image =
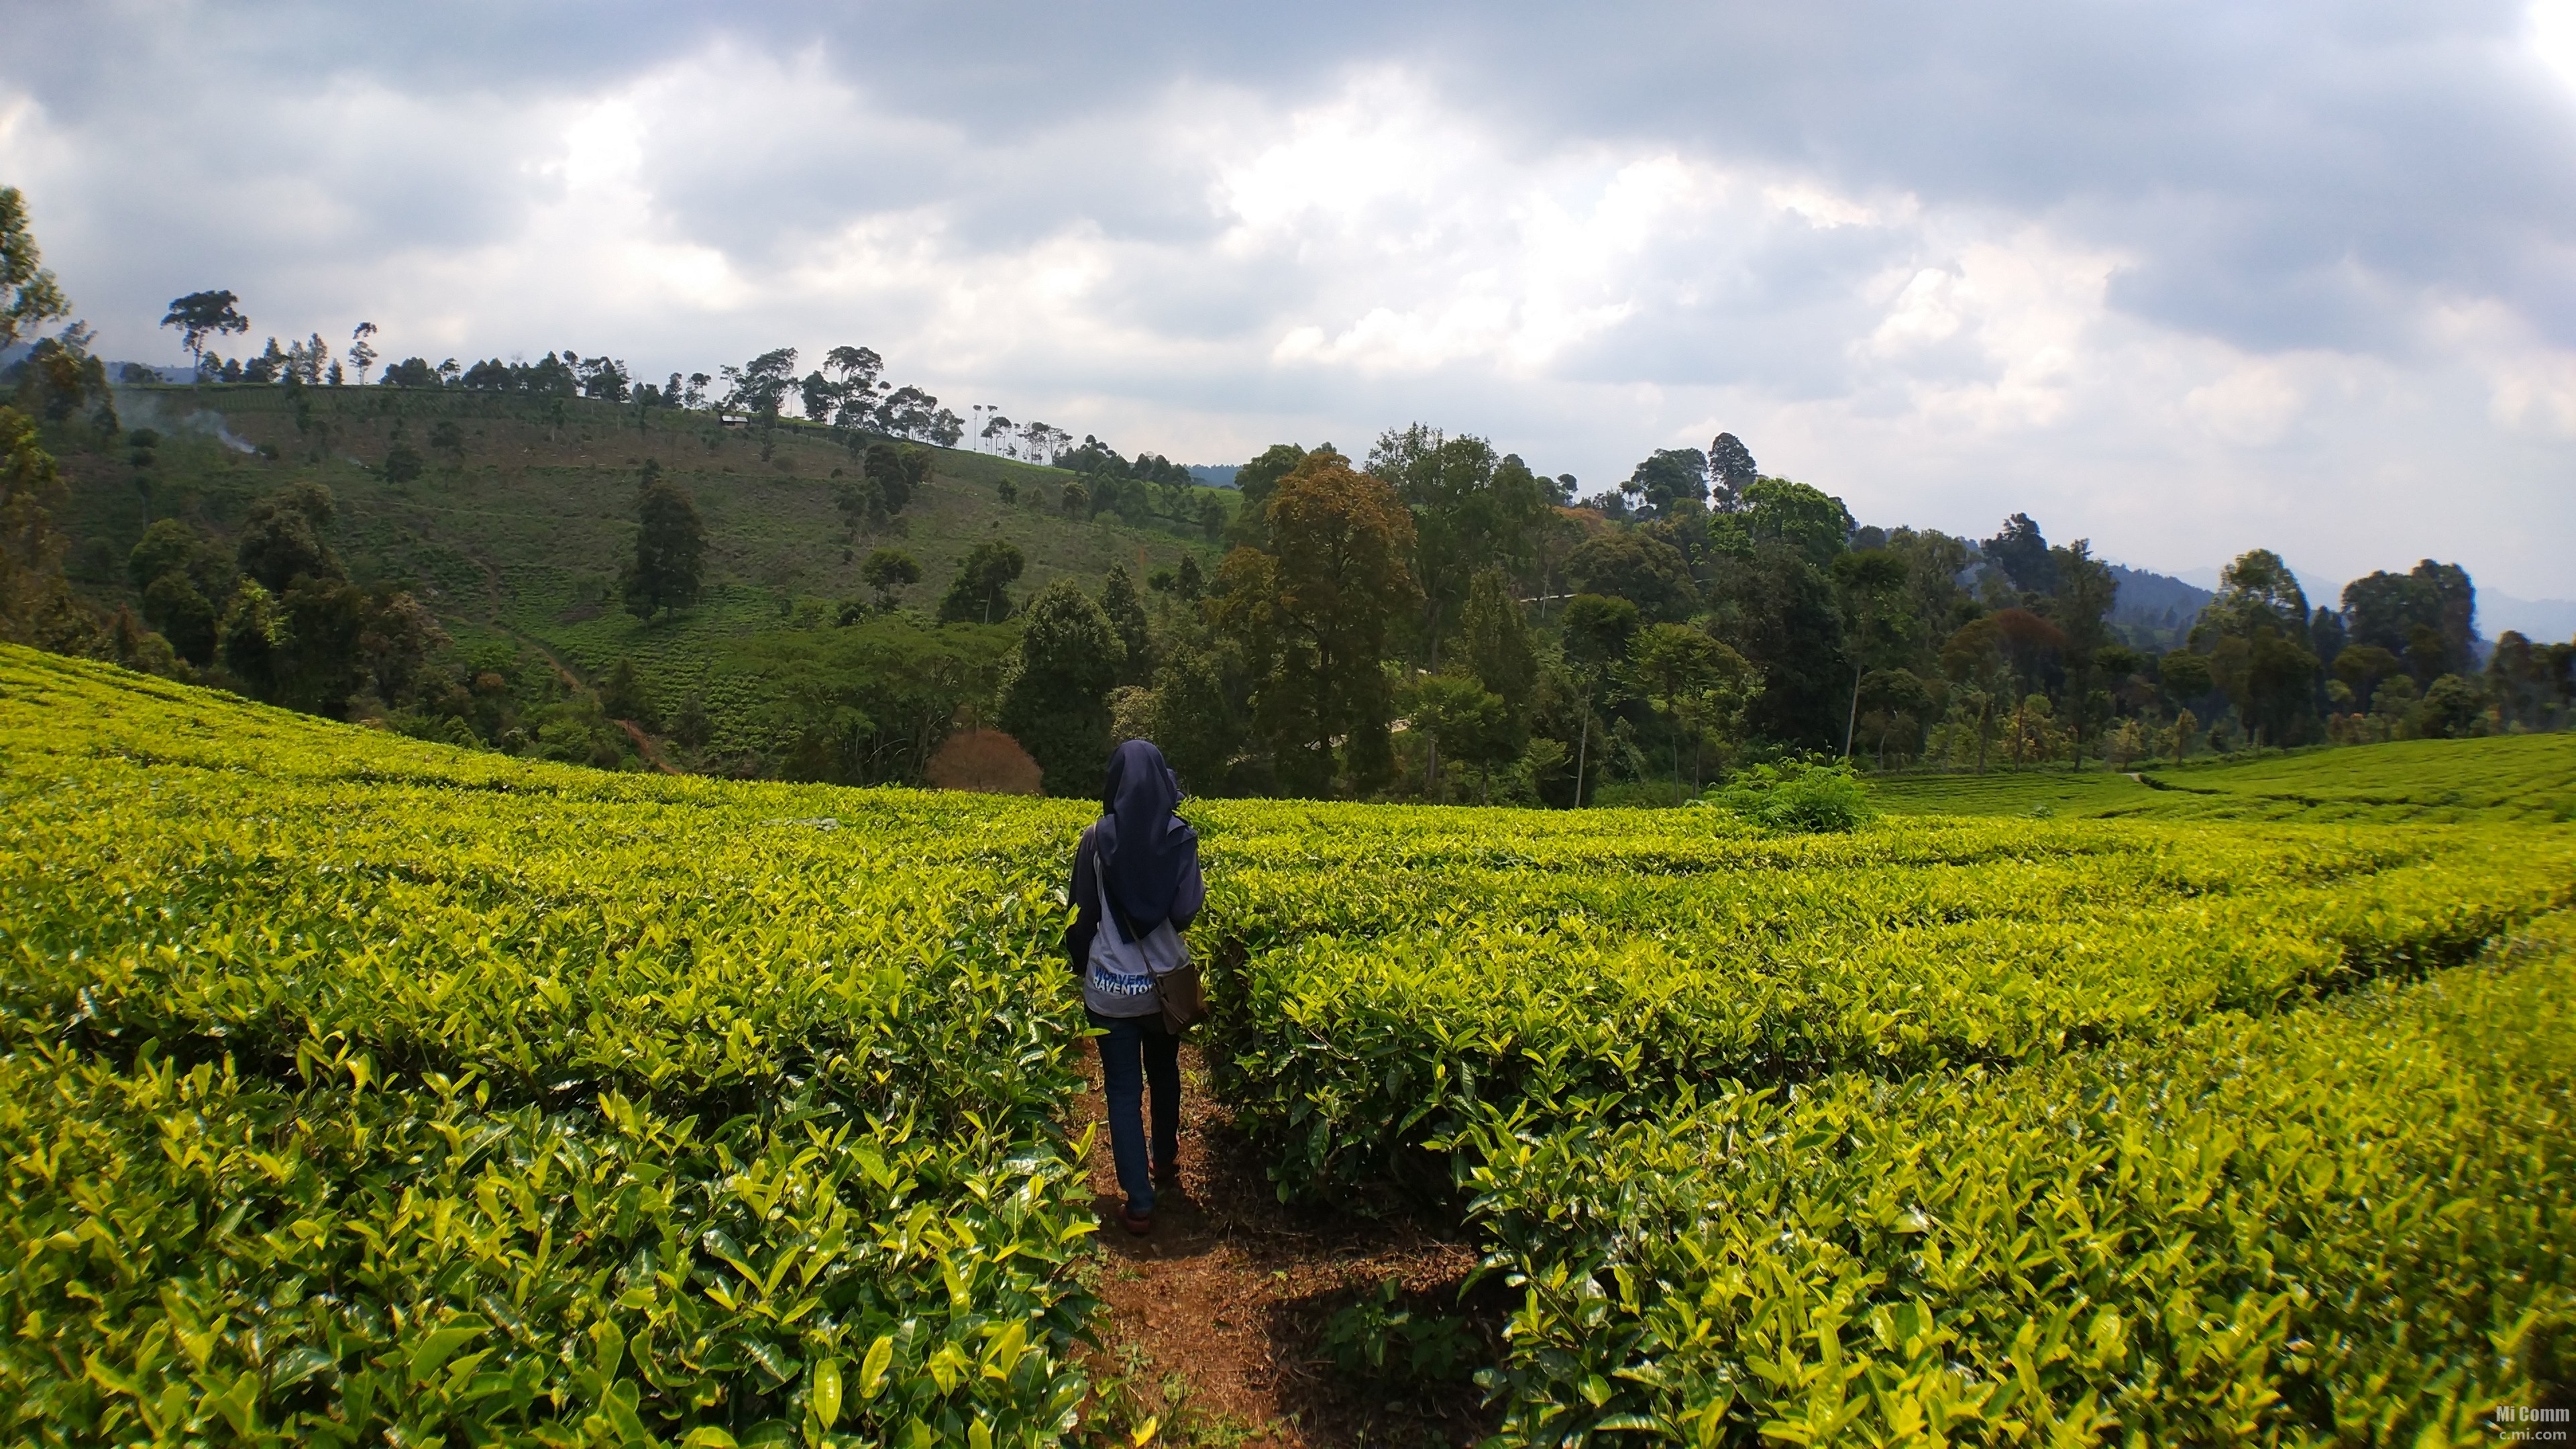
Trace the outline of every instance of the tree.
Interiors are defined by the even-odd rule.
[[[1392,622],[1422,598],[1408,565],[1415,543],[1412,515],[1384,480],[1353,470],[1341,453],[1319,449],[1302,457],[1270,496],[1265,519],[1270,552],[1237,548],[1220,573],[1220,621],[1261,667],[1254,712],[1274,742],[1280,776],[1290,789],[1321,795],[1332,785],[1335,741],[1342,743],[1344,765],[1355,782],[1374,783],[1392,773],[1393,757],[1387,729],[1393,702],[1383,667]]]
[[[1709,460],[1699,449],[1658,449],[1634,468],[1620,490],[1623,495],[1642,499],[1641,515],[1661,519],[1689,518],[1705,510],[1709,494]]]
[[[60,564],[68,542],[53,525],[53,515],[69,498],[55,459],[40,446],[35,422],[12,407],[0,406],[0,640],[49,647],[58,646],[75,610]]]
[[[417,449],[413,447],[407,436],[404,423],[398,419],[393,428],[383,469],[383,475],[388,482],[399,485],[416,480],[423,472],[423,460]]]
[[[719,369],[730,388],[722,405],[740,410],[759,423],[762,457],[765,462],[772,453],[776,421],[786,401],[798,384],[793,370],[798,350],[785,346],[760,355],[739,367],[727,365]]]
[[[2212,679],[2228,696],[2257,742],[2287,745],[2301,738],[2314,718],[2319,662],[2307,643],[2307,601],[2295,577],[2276,553],[2258,548],[2239,556],[2222,571],[2220,592],[2203,609],[2190,634],[2191,648],[2208,656]]]
[[[939,619],[943,623],[976,622],[988,624],[1009,616],[1013,606],[1007,590],[1025,571],[1026,561],[1021,549],[1007,542],[989,540],[976,544],[963,560],[940,606]]]
[[[1594,535],[1575,548],[1565,561],[1564,572],[1580,593],[1618,597],[1630,601],[1645,619],[1671,622],[1688,617],[1698,600],[1687,562],[1676,548],[1651,535],[1629,529],[1615,529]]]
[[[347,576],[341,562],[322,536],[336,516],[336,500],[326,487],[306,480],[279,490],[251,506],[237,539],[236,564],[241,573],[274,595],[284,595],[297,579],[342,580]]]
[[[1464,599],[1470,581],[1481,569],[1524,565],[1537,523],[1549,513],[1550,493],[1516,455],[1498,458],[1488,441],[1470,436],[1450,436],[1420,423],[1382,435],[1370,453],[1365,471],[1389,484],[1413,514],[1416,544],[1411,569],[1423,595],[1423,641],[1428,668],[1437,673],[1447,622]]]
[[[1029,604],[1014,670],[1001,690],[1000,724],[1039,764],[1045,789],[1053,795],[1079,797],[1097,791],[1108,748],[1109,695],[1116,682],[1124,651],[1107,615],[1069,579],[1058,579]]]
[[[639,530],[634,555],[623,574],[620,587],[628,611],[643,620],[694,603],[700,597],[706,541],[705,528],[689,494],[661,476],[658,463],[649,459],[642,470],[638,499]]]
[[[829,421],[836,427],[854,430],[873,426],[883,385],[880,381],[883,359],[870,348],[843,345],[827,352],[823,370],[833,378],[828,398],[831,410]],[[807,399],[810,408],[815,396],[809,388]]]
[[[1761,671],[1736,650],[1700,631],[1681,624],[1651,624],[1631,638],[1627,670],[1633,687],[1659,715],[1669,717],[1673,726],[1673,755],[1676,785],[1681,784],[1680,750],[1685,741],[1692,746],[1695,773],[1701,745],[1712,735],[1729,740],[1735,735],[1748,705],[1762,693]]]
[[[24,197],[17,187],[0,187],[0,348],[6,348],[49,322],[69,316],[69,303],[52,273],[41,265],[41,252],[28,226]]]
[[[1148,618],[1130,572],[1123,564],[1113,564],[1106,575],[1100,605],[1122,645],[1124,662],[1117,679],[1123,684],[1144,686],[1155,673]]]
[[[1277,485],[1305,457],[1305,450],[1296,444],[1274,444],[1236,471],[1235,484],[1241,500],[1229,527],[1229,538],[1236,544],[1257,548],[1267,547],[1267,504]],[[1059,457],[1057,466],[1064,466],[1065,458]]]
[[[37,340],[26,359],[18,397],[22,407],[35,409],[49,422],[64,423],[85,405],[94,403],[92,426],[105,440],[118,430],[111,388],[103,360],[89,350],[92,331],[77,321],[54,336]]]
[[[604,714],[611,719],[633,722],[648,730],[656,726],[655,711],[633,659],[621,656],[598,691],[600,705]]]
[[[1591,764],[1594,732],[1613,668],[1626,658],[1629,642],[1641,625],[1640,612],[1630,599],[1580,593],[1566,603],[1561,619],[1564,656],[1578,683],[1582,705],[1578,727],[1574,804],[1580,806],[1583,784]]]
[[[206,340],[226,334],[246,334],[250,321],[237,310],[238,297],[228,289],[197,292],[173,299],[160,326],[181,328],[183,344],[202,367]]]
[[[378,327],[370,321],[361,323],[352,331],[352,340],[346,354],[349,361],[356,369],[358,385],[365,386],[367,373],[379,354],[370,340],[378,334]]]
[[[1906,669],[1882,669],[1868,673],[1859,692],[1859,703],[1865,711],[1858,724],[1863,737],[1874,742],[1878,770],[1886,770],[1890,743],[1898,743],[1899,756],[1909,758],[1915,753],[1923,726],[1935,702],[1933,694],[1921,678]]]
[[[1964,624],[1945,641],[1940,654],[1941,667],[1951,680],[1965,687],[1956,698],[1956,705],[1973,723],[1977,744],[1976,771],[1984,773],[1995,720],[1995,703],[2010,677],[2010,664],[2001,627],[1992,616]]]
[[[2350,642],[2378,647],[2405,657],[2420,686],[2442,673],[2465,674],[2473,665],[2476,641],[2474,585],[2464,568],[2425,559],[2404,576],[2379,571],[2346,585],[2341,599]],[[2428,633],[2430,642],[2418,645],[2418,630]]]
[[[2081,766],[2086,727],[2097,718],[2095,694],[2101,674],[2096,658],[2111,641],[2106,620],[2117,598],[2117,581],[2108,566],[2091,556],[2089,540],[2079,539],[2073,545],[2050,549],[2054,587],[2050,601],[2054,621],[2066,638],[2064,656],[2069,675],[2065,696],[2065,711],[2076,765]]]
[[[872,533],[887,525],[889,513],[881,486],[874,480],[863,476],[835,480],[832,490],[836,508],[843,518],[846,540],[853,539],[863,529]]]
[[[2039,526],[2025,513],[2015,512],[2006,521],[2000,533],[1980,544],[1981,556],[1999,569],[2014,588],[2026,593],[2046,593],[2054,590],[2055,578],[2048,545]]]
[[[128,557],[128,575],[142,595],[145,620],[169,641],[176,652],[193,664],[204,665],[212,659],[217,621],[214,600],[229,597],[228,569],[195,529],[175,518],[163,518],[150,524]]]
[[[1846,714],[1843,754],[1849,756],[1857,726],[1864,674],[1873,667],[1884,670],[1897,666],[1907,654],[1914,620],[1905,606],[1904,592],[1910,575],[1904,557],[1881,548],[1834,556],[1830,571],[1840,603],[1847,649],[1852,657],[1852,699]]]
[[[886,513],[898,515],[927,483],[931,472],[932,456],[926,449],[900,446],[889,441],[870,444],[862,456],[862,470],[867,480],[882,496]]]
[[[1185,789],[1195,794],[1210,794],[1224,786],[1228,766],[1239,740],[1237,717],[1219,661],[1209,650],[1187,643],[1174,648],[1155,675],[1151,738],[1161,749]]]
[[[1748,506],[1737,514],[1717,515],[1713,522],[1731,530],[1730,550],[1718,554],[1711,591],[1716,631],[1763,672],[1763,692],[1751,719],[1755,732],[1800,749],[1839,750],[1849,727],[1853,682],[1842,613],[1831,576],[1829,548],[1839,549],[1846,518],[1839,501],[1798,485],[1765,478],[1747,491]]]
[[[2354,693],[2356,709],[2367,711],[2372,697],[2380,681],[2403,668],[2400,657],[2383,647],[2369,644],[2352,644],[2344,647],[2331,660],[2332,673]]]
[[[2415,706],[2410,723],[2414,735],[2419,738],[2465,738],[2475,733],[2483,711],[2475,687],[2457,675],[2446,674],[2438,677],[2426,688],[2421,702]]]
[[[950,734],[925,764],[924,777],[933,788],[988,793],[1035,795],[1040,793],[1041,773],[1035,761],[1010,736],[998,730],[974,729]]]
[[[1537,676],[1537,662],[1520,605],[1506,574],[1490,567],[1475,575],[1459,620],[1467,664],[1485,688],[1505,702],[1517,727],[1527,721]]]
[[[1733,511],[1738,504],[1743,490],[1758,479],[1760,475],[1754,459],[1744,443],[1733,433],[1721,432],[1711,443],[1706,460],[1714,495],[1714,504],[1718,511]]]
[[[1440,761],[1445,757],[1478,769],[1489,797],[1491,770],[1519,756],[1519,748],[1508,703],[1469,675],[1454,673],[1430,676],[1415,686],[1411,726],[1427,735],[1432,744],[1427,754],[1425,792],[1437,796]]]
[[[1708,526],[1710,543],[1717,552],[1738,559],[1749,559],[1765,545],[1781,545],[1813,567],[1824,568],[1845,549],[1855,523],[1841,499],[1787,479],[1760,478],[1742,488],[1731,511],[1711,516]]]
[[[897,593],[903,588],[918,582],[922,576],[921,566],[909,552],[892,548],[880,548],[871,553],[861,568],[861,578],[876,594],[876,606],[881,611],[890,611],[895,605]]]

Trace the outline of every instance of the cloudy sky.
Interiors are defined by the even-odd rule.
[[[741,360],[773,346],[873,345],[900,381],[1188,462],[1233,462],[1283,438],[1355,450],[1412,419],[1483,435],[1594,492],[1654,449],[1740,433],[1765,468],[1839,493],[1863,521],[1984,534],[2015,508],[2119,561],[2179,572],[2272,546],[2313,580],[2452,558],[2495,594],[2576,598],[2576,0],[2372,0],[2344,5],[1998,0],[1929,5],[1118,5],[52,4],[0,0],[0,181],[24,187],[48,258],[113,357],[178,359],[157,318],[178,292],[229,286],[264,334],[345,336],[371,319],[396,357],[615,353],[647,377]]]

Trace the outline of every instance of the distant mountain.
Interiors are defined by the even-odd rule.
[[[2214,596],[2214,591],[2179,578],[2117,564],[2108,566],[2117,586],[2112,613],[2113,623],[2185,628]]]
[[[2564,642],[2576,637],[2576,600],[2526,600],[2481,589],[2476,594],[2478,632],[2491,640],[2508,631],[2517,631],[2535,642]]]
[[[1234,488],[1238,465],[1188,465],[1188,471],[1196,481],[1205,486],[1225,488]]]
[[[139,366],[150,370],[163,383],[185,383],[193,380],[195,370],[189,365],[140,364],[120,361],[106,361],[105,366],[110,379],[121,383],[126,375],[126,369]],[[0,349],[0,370],[5,370],[27,357],[33,351],[34,341],[21,341]]]
[[[2483,641],[2491,642],[2506,631],[2518,631],[2535,642],[2558,642],[2576,638],[2576,599],[2527,600],[2480,587],[2476,589],[2476,630]],[[2342,587],[2292,569],[2313,607],[2340,608]],[[2213,587],[2218,583],[2219,569],[2205,568],[2180,571],[2181,581]],[[2125,591],[2121,596],[2123,606],[2128,601]]]
[[[152,372],[160,382],[167,384],[182,384],[192,382],[195,375],[193,367],[187,364],[167,365],[124,362],[108,362],[106,366],[110,378],[122,382],[126,376],[126,368],[141,367]]]

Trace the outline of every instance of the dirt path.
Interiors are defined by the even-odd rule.
[[[1256,1156],[1212,1094],[1198,1050],[1185,1045],[1180,1187],[1160,1194],[1153,1234],[1134,1238],[1119,1223],[1120,1200],[1105,1124],[1096,1131],[1089,1176],[1104,1226],[1096,1238],[1104,1316],[1100,1412],[1128,1430],[1156,1416],[1159,1442],[1174,1444],[1308,1446],[1375,1444],[1472,1444],[1489,1432],[1474,1386],[1461,1381],[1429,1389],[1362,1380],[1337,1369],[1318,1339],[1334,1310],[1391,1279],[1428,1310],[1454,1309],[1457,1289],[1476,1265],[1473,1250],[1411,1225],[1280,1207]],[[1086,1054],[1083,1122],[1101,1122],[1097,1051]]]
[[[683,773],[663,758],[647,733],[634,720],[616,719],[611,721],[630,737],[643,759],[664,774],[679,775]]]
[[[578,694],[591,688],[565,660],[543,641],[499,621],[496,616],[495,625],[536,650],[552,667],[566,686]],[[685,773],[668,762],[647,733],[633,720],[612,718],[612,723],[628,736],[642,758],[661,773],[677,776]]]

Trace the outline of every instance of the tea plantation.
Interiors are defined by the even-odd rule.
[[[2280,780],[2175,771],[2175,783],[2257,797],[2243,820],[1888,818],[1843,836],[1773,835],[1714,810],[1525,812],[1274,802],[1196,802],[1213,897],[1193,936],[1214,963],[1219,1009],[1202,1046],[1282,1197],[1418,1215],[1473,1233],[1514,1308],[1486,1383],[1500,1443],[2432,1443],[2484,1441],[2497,1406],[2565,1404],[2576,1346],[2576,835],[2525,804],[2565,783],[2564,747],[2509,740],[2305,756]],[[409,742],[13,648],[0,673],[0,1408],[11,1441],[40,1443],[1031,1444],[1083,1437],[1094,1303],[1075,1270],[1094,1225],[1075,1132],[1081,1012],[1053,948],[1079,803],[593,773]],[[2455,823],[2376,823],[2431,788]]]

